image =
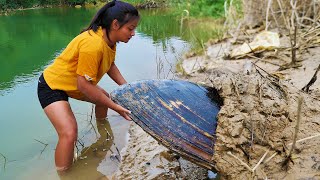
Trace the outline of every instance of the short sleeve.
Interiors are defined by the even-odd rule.
[[[87,81],[97,81],[97,76],[99,67],[102,57],[102,52],[96,51],[94,51],[84,52],[80,50],[79,55],[77,69],[76,73],[81,76],[85,77]]]

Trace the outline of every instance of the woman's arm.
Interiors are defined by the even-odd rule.
[[[114,81],[119,85],[125,84],[127,83],[125,79],[123,77],[119,70],[115,64],[116,63],[112,63],[112,64],[108,72],[107,73],[113,81]]]
[[[126,119],[129,120],[131,120],[131,118],[127,115],[130,114],[130,111],[115,103],[100,90],[98,89],[100,88],[94,85],[90,82],[85,79],[85,77],[81,76],[78,75],[77,80],[77,84],[79,91],[81,91],[88,99],[89,97],[89,101],[95,104],[102,105],[112,109],[117,112]]]

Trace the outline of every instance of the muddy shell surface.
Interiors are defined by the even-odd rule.
[[[213,166],[211,159],[214,153],[215,133],[217,122],[217,117],[222,101],[216,90],[212,88],[207,88],[187,81],[175,80],[146,80],[132,83],[121,86],[110,94],[113,101],[128,109],[132,112],[130,116],[134,122],[138,124],[142,129],[152,136],[159,142],[171,150],[177,153],[183,157],[211,170]]]

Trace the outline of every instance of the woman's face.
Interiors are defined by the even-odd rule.
[[[117,28],[116,32],[117,42],[121,41],[122,42],[127,43],[135,34],[135,30],[138,24],[140,19],[139,18],[135,18],[125,24],[121,27]]]

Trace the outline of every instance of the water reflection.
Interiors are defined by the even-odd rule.
[[[105,175],[97,171],[97,167],[98,167],[102,160],[106,158],[106,156],[115,162],[108,165],[112,166],[117,166],[118,162],[120,161],[120,157],[117,151],[113,150],[116,148],[114,142],[114,137],[110,125],[109,121],[96,121],[97,126],[96,130],[94,126],[92,127],[97,136],[97,141],[88,147],[84,147],[81,151],[80,155],[75,162],[69,171],[65,172],[66,173],[59,174],[61,180],[71,180],[78,179],[76,180],[87,179],[106,179]],[[77,149],[79,150],[80,147],[82,143],[78,141]]]
[[[80,31],[90,19],[95,11],[94,9],[89,10],[65,8],[54,8],[50,9],[41,9],[18,11],[8,16],[0,16],[0,41],[0,65],[3,69],[0,73],[0,91],[9,91],[17,85],[16,80],[18,79],[27,81],[29,80],[23,77],[32,77],[34,73],[40,70],[47,64],[48,60],[53,59],[53,52],[66,46],[71,39],[80,32]],[[73,20],[77,18],[77,22]]]

